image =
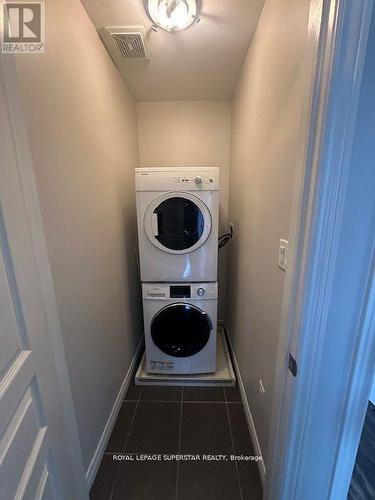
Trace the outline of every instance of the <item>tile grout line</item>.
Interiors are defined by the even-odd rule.
[[[180,407],[180,412],[179,431],[178,452],[179,455],[181,452],[182,432],[183,407],[184,390],[184,386],[182,386],[181,396]],[[175,500],[178,500],[178,496],[179,476],[179,461],[177,460],[176,481],[175,496]]]
[[[225,401],[226,403],[227,416],[228,420],[231,439],[232,445],[233,453],[236,454],[233,434],[231,421],[228,404],[226,394],[224,386],[223,388]],[[240,478],[237,461],[235,459],[235,465],[237,480],[240,492],[240,496],[241,500],[244,500]]]
[[[141,387],[140,391],[131,422],[129,428],[123,447],[125,453],[125,448],[126,448],[135,419],[138,408],[141,398],[142,393],[142,389]],[[109,498],[109,500],[112,500],[115,489],[116,482],[118,478],[119,473],[121,466],[121,464],[119,464],[114,478]]]

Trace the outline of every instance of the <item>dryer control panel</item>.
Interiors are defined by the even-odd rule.
[[[217,283],[191,283],[187,284],[169,283],[168,284],[144,283],[142,286],[142,294],[144,300],[174,300],[172,299],[181,300],[187,299],[202,300],[206,300],[217,299],[218,293],[218,287]]]
[[[218,191],[219,189],[219,168],[215,167],[202,167],[198,168],[188,167],[178,167],[163,168],[159,167],[151,168],[143,168],[136,168],[136,176],[135,183],[136,191]]]

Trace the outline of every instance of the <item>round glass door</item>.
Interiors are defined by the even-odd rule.
[[[186,253],[194,250],[199,247],[205,242],[211,231],[211,216],[205,204],[197,198],[187,193],[177,194],[169,193],[153,201],[148,208],[145,215],[145,227],[146,233],[153,244],[161,249],[170,253]]]
[[[171,356],[178,357],[187,357],[196,354],[202,350],[208,342],[212,328],[212,322],[206,313],[193,305],[182,303],[178,303],[167,306],[160,310],[154,318],[151,324],[151,336],[154,343],[161,351]]]

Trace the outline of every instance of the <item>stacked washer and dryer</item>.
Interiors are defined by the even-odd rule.
[[[195,374],[216,372],[217,300],[218,296],[217,275],[219,199],[219,169],[211,167],[203,168],[168,167],[164,168],[136,168],[136,192],[138,231],[143,304],[147,372],[161,374]]]

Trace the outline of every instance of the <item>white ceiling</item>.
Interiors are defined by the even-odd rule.
[[[202,21],[183,31],[170,33],[162,30],[155,32],[151,30],[151,22],[145,11],[143,0],[81,0],[87,12],[96,28],[115,25],[144,25],[151,53],[151,61],[123,61],[118,67],[136,101],[173,100],[216,100],[230,99],[248,47],[260,15],[264,0],[203,0]]]

